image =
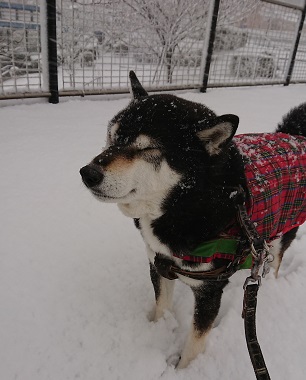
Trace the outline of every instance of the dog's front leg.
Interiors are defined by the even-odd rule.
[[[223,289],[227,282],[223,281],[218,283],[206,282],[199,286],[192,288],[195,298],[194,316],[189,334],[182,352],[181,358],[178,364],[177,368],[181,369],[187,367],[190,362],[197,357],[198,354],[204,352],[206,338],[213,325],[213,323],[219,311]]]
[[[152,321],[156,321],[164,315],[165,310],[172,310],[172,304],[174,284],[174,280],[169,280],[161,276],[157,271],[154,264],[150,263],[150,274],[152,283],[154,288],[156,303],[155,311],[152,314]]]

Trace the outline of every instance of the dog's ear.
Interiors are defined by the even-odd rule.
[[[134,100],[138,100],[143,97],[148,96],[148,94],[142,86],[137,77],[134,71],[130,71],[129,75],[131,86],[132,93]]]
[[[207,152],[211,155],[215,155],[219,154],[222,150],[232,139],[238,127],[239,121],[238,116],[231,114],[227,114],[215,118],[212,123],[210,123],[209,127],[197,132],[197,134],[200,139],[205,145]]]

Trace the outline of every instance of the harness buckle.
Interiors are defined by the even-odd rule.
[[[178,278],[178,276],[174,273],[172,269],[173,269],[174,261],[170,258],[162,254],[158,253],[157,253],[155,257],[154,264],[158,273],[163,277],[170,280],[174,280]]]

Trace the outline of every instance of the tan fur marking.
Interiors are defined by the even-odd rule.
[[[278,274],[282,259],[284,254],[284,250],[282,249],[281,240],[282,239],[276,239],[278,240],[274,240],[271,244],[270,253],[273,257],[273,261],[270,264],[271,267],[274,268],[275,272],[274,273],[275,278],[278,278]]]
[[[165,310],[172,310],[172,304],[174,285],[174,281],[171,281],[162,277],[161,279],[160,288],[160,295],[156,303],[155,315],[153,320],[156,322],[159,319],[164,315]]]
[[[200,353],[204,352],[206,339],[210,329],[202,333],[196,330],[194,326],[193,322],[186,342],[184,348],[182,352],[181,359],[177,367],[178,369],[182,369],[187,367],[191,361],[195,359]]]
[[[117,172],[124,171],[128,169],[133,165],[134,161],[133,159],[129,159],[125,157],[119,156],[118,156],[107,165],[104,169],[105,170],[111,172]]]

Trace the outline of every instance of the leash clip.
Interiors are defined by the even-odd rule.
[[[263,263],[263,267],[262,276],[264,279],[265,277],[270,271],[270,265],[269,265],[273,260],[273,259],[271,260],[270,256],[272,255],[268,254],[265,259]]]
[[[248,276],[245,281],[243,287],[244,290],[246,290],[247,286],[251,284],[253,284],[257,282],[258,286],[261,286],[261,276],[257,275],[257,278],[252,277],[252,275],[250,276]]]
[[[261,245],[261,248],[257,249],[255,248],[253,242],[251,245],[251,249],[252,255],[254,259],[254,263],[251,272],[252,272],[251,276],[255,279],[257,279],[259,271],[260,271],[262,267],[262,277],[265,278],[265,276],[269,273],[270,269],[269,264],[272,260],[269,252],[269,247],[265,240],[264,239]]]

